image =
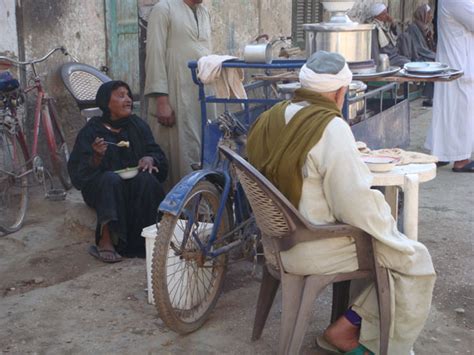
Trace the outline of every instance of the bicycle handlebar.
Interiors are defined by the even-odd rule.
[[[74,56],[70,54],[64,46],[60,46],[55,48],[51,50],[44,56],[38,59],[34,59],[29,61],[24,61],[24,62],[13,59],[8,57],[2,56],[0,56],[0,61],[6,61],[18,66],[30,65],[42,62],[44,61],[51,56],[55,52],[60,50],[64,55],[69,56],[74,60],[72,61],[78,62],[78,61]]]

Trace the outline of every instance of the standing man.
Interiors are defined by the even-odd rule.
[[[211,28],[209,11],[201,4],[203,0],[162,0],[154,6],[150,15],[147,33],[145,94],[148,98],[148,120],[156,140],[159,141],[169,161],[169,179],[166,186],[168,190],[178,182],[185,175],[191,171],[191,164],[200,162],[201,140],[201,119],[197,88],[194,84],[187,63],[192,60],[196,60],[211,53]]]
[[[449,65],[452,68],[464,70],[464,76],[457,80],[447,83],[435,83],[435,88],[433,112],[433,117],[426,141],[425,147],[440,159],[439,165],[446,165],[454,160],[453,172],[474,172],[474,162],[469,159],[474,151],[474,58],[474,0],[439,0],[438,5],[438,42],[436,60]]]

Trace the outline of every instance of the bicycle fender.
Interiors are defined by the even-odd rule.
[[[213,182],[217,182],[221,186],[223,186],[223,182],[225,178],[222,173],[214,170],[206,169],[198,170],[191,173],[182,178],[180,182],[171,189],[159,206],[158,210],[161,212],[168,213],[177,216],[180,212],[188,195],[198,182],[206,178],[210,179]]]

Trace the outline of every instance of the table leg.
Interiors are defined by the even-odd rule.
[[[398,187],[396,186],[386,186],[385,189],[385,198],[390,207],[393,218],[396,220],[398,219]]]
[[[404,180],[404,209],[403,214],[404,230],[404,234],[409,238],[413,240],[418,240],[418,215],[419,193],[419,178],[417,174],[406,174]]]

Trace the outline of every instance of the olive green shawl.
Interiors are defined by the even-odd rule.
[[[254,166],[276,186],[289,200],[297,209],[301,195],[303,179],[302,174],[302,168],[309,152],[319,141],[328,123],[336,116],[341,117],[341,113],[335,102],[315,92],[305,89],[298,89],[292,102],[306,101],[310,104],[297,112],[286,126],[285,119],[285,110],[291,101],[284,101],[275,105],[261,115],[251,128],[247,139],[247,154],[250,163]]]

